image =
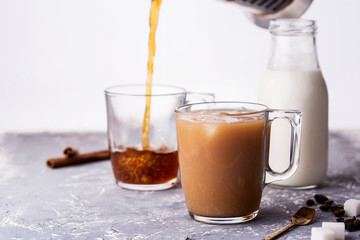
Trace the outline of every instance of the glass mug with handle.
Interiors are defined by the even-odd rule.
[[[117,184],[124,188],[134,190],[160,190],[170,188],[176,184],[178,172],[178,161],[174,111],[177,106],[190,102],[197,102],[214,101],[214,94],[206,93],[196,93],[188,92],[184,89],[179,87],[164,85],[152,85],[152,96],[146,95],[146,84],[129,84],[115,86],[105,89],[108,129],[107,134],[113,172]],[[151,101],[150,108],[150,115],[148,140],[150,148],[144,150],[142,132],[146,102],[149,97]]]
[[[213,102],[209,103],[191,104],[180,106],[175,111],[175,116],[179,158],[181,181],[186,203],[190,216],[196,220],[207,223],[228,224],[244,222],[255,218],[258,213],[263,189],[268,183],[290,177],[296,170],[299,163],[302,112],[294,110],[273,110],[264,105],[252,103],[236,102]],[[271,124],[275,119],[284,119],[288,121],[291,127],[290,162],[288,168],[282,173],[275,172],[271,169],[268,159]]]

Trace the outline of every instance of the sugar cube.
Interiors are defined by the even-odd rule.
[[[360,215],[360,200],[352,199],[348,199],[344,204],[345,215],[348,216],[352,217],[354,216],[356,217]]]
[[[335,238],[337,240],[344,240],[345,232],[345,224],[342,222],[323,222],[322,225],[322,227],[330,230],[334,232]]]
[[[335,240],[335,235],[333,231],[326,228],[320,227],[313,227],[311,230],[311,240]]]

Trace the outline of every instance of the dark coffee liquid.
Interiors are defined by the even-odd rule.
[[[178,155],[177,151],[170,152],[166,152],[163,150],[156,151],[144,150],[138,150],[134,148],[128,148],[124,151],[111,153],[111,162],[116,180],[123,183],[134,184],[157,184],[166,183],[176,178],[178,173]]]

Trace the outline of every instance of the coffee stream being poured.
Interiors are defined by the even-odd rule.
[[[165,146],[158,149],[151,149],[149,138],[150,110],[151,104],[153,65],[155,53],[155,34],[158,22],[160,7],[162,0],[152,0],[151,4],[150,19],[149,51],[148,66],[148,72],[146,86],[146,104],[142,130],[142,150],[132,147],[113,152],[111,158],[115,179],[123,185],[125,184],[156,184],[171,183],[167,188],[173,186],[176,182],[178,170],[178,158],[177,151],[171,151]]]
[[[162,0],[152,0],[150,14],[149,25],[150,23],[149,46],[148,71],[146,86],[146,105],[143,123],[142,130],[142,140],[143,150],[150,150],[149,137],[150,112],[151,100],[152,85],[153,71],[153,65],[156,47],[155,42],[155,35],[158,22],[160,8]]]

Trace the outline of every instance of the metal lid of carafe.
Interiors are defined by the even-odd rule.
[[[246,14],[249,19],[254,23],[259,26],[264,28],[268,28],[270,21],[274,19],[283,18],[297,18],[301,16],[308,8],[312,2],[312,0],[226,0],[228,1],[232,1],[237,3],[243,6]]]

